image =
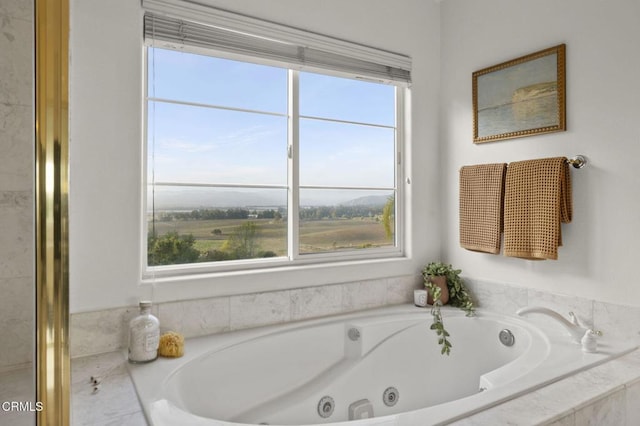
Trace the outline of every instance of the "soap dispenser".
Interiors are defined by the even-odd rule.
[[[132,319],[129,324],[129,336],[128,359],[130,363],[143,363],[150,362],[156,359],[158,355],[158,350],[160,333],[159,320],[151,312],[152,301],[140,301],[139,305],[140,311],[139,315]]]

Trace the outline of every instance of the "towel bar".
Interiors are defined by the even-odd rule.
[[[577,169],[584,168],[587,164],[587,159],[585,156],[581,155],[577,155],[573,157],[566,160],[566,163],[572,166]]]
[[[567,159],[567,163],[578,169],[583,168],[587,163],[587,158],[582,155],[577,155],[569,159]]]

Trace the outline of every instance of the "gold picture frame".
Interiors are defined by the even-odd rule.
[[[565,45],[561,44],[556,46],[473,72],[474,144],[566,130]]]

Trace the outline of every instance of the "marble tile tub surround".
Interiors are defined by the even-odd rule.
[[[640,424],[640,412],[638,401],[640,397],[640,350],[631,353],[614,360],[579,373],[509,401],[453,423],[457,426],[516,425],[576,426],[592,425],[597,426],[635,426]]]
[[[636,350],[619,358],[584,371],[453,423],[458,426],[512,425],[524,426],[528,425],[571,426],[596,425],[601,426],[635,426],[640,424],[640,366],[640,351]],[[72,366],[72,390],[71,399],[72,425],[118,425],[143,426],[147,424],[127,370],[124,350],[74,359]],[[90,379],[96,376],[101,380],[98,391],[94,391]]]
[[[422,286],[421,276],[404,276],[279,291],[161,303],[153,307],[153,313],[160,319],[161,331],[171,330],[180,332],[187,338],[248,328],[307,319],[389,305],[407,303],[413,301],[413,290]],[[71,358],[110,352],[125,348],[127,344],[128,322],[139,312],[136,306],[72,314],[70,319],[71,331]]]
[[[589,424],[620,426],[640,424],[640,350],[631,353],[466,418],[454,423],[463,426],[496,424],[574,426]],[[193,336],[255,326],[259,319],[254,314],[243,314],[247,303],[259,304],[255,310],[266,316],[262,320],[273,323],[314,317],[389,304],[411,302],[412,289],[421,286],[421,278],[408,276],[381,280],[341,284],[250,295],[167,303],[154,307],[162,322],[176,321],[175,326],[182,327],[186,335]],[[145,420],[126,370],[124,348],[126,322],[138,311],[134,307],[72,315],[72,352],[107,352],[102,354],[76,358],[72,364],[72,425],[93,425],[97,415],[101,424],[146,425]],[[512,315],[520,307],[530,305],[544,305],[565,314],[572,309],[584,323],[595,323],[596,327],[615,336],[637,336],[640,325],[640,308],[614,305],[558,294],[552,294],[506,284],[465,278],[480,308]],[[94,394],[89,382],[92,375],[104,376],[99,391]],[[83,339],[84,343],[73,340]]]
[[[180,331],[186,338],[272,324],[306,319],[394,304],[411,302],[413,289],[422,287],[421,276],[403,276],[398,277],[262,293],[162,303],[154,307],[154,314],[159,317],[162,331],[171,330]],[[491,311],[512,315],[520,308],[526,306],[546,306],[566,316],[571,310],[575,313],[583,325],[601,330],[613,338],[635,339],[640,343],[640,308],[606,303],[573,296],[543,292],[507,284],[464,277],[479,307]],[[139,312],[136,306],[108,310],[71,314],[71,356],[76,357],[115,351],[126,347],[128,321]],[[544,322],[552,321],[537,314],[534,320]]]
[[[568,312],[574,312],[583,326],[602,331],[608,336],[617,339],[634,339],[640,346],[640,307],[612,304],[584,298],[556,293],[551,293],[504,283],[464,277],[467,284],[478,306],[487,310],[513,316],[518,309],[528,306],[543,306],[554,310],[568,318]],[[556,324],[556,322],[541,315],[530,315],[531,319],[536,321]]]

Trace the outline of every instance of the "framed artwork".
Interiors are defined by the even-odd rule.
[[[474,72],[473,79],[474,143],[480,143],[566,130],[565,115],[565,43],[557,46],[540,51]]]

